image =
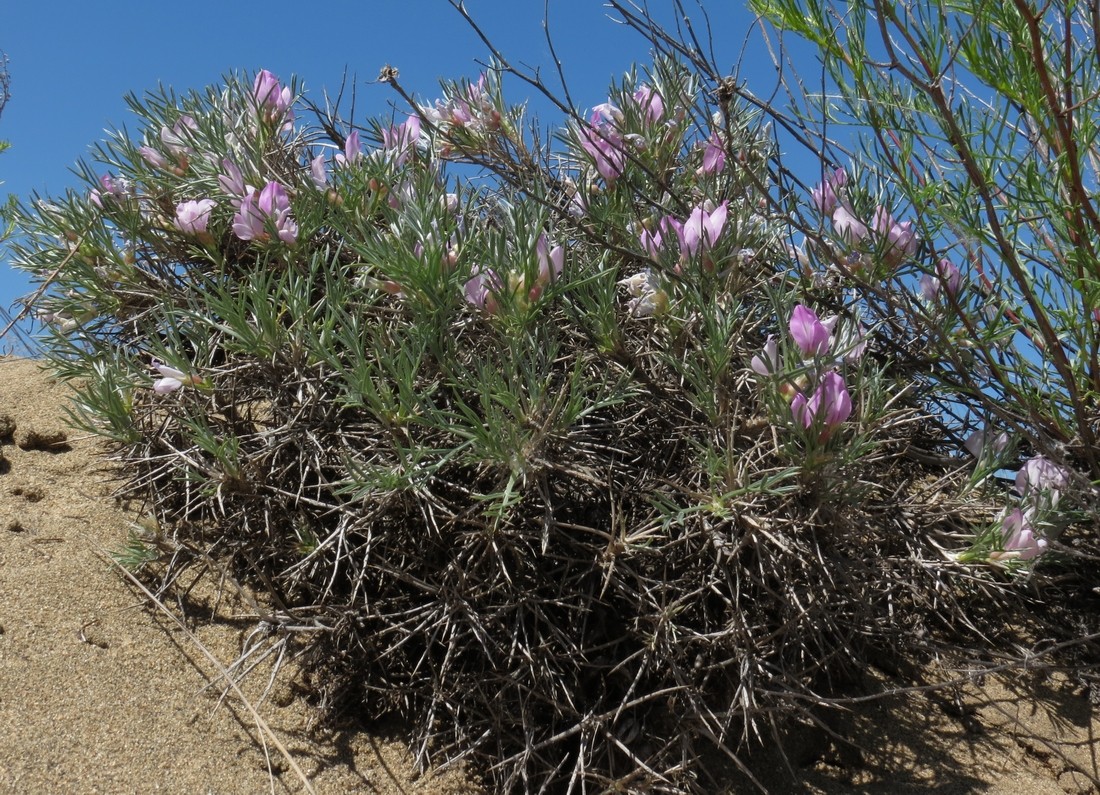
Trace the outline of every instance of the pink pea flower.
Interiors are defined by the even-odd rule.
[[[536,254],[539,264],[539,271],[534,284],[527,290],[527,301],[534,302],[541,296],[545,286],[556,281],[564,268],[564,248],[559,244],[551,250],[545,234],[540,234],[536,244]]]
[[[209,237],[207,230],[211,212],[216,204],[211,198],[197,200],[190,200],[182,202],[177,205],[174,223],[177,229],[185,234],[194,235],[200,237]]]
[[[560,275],[564,266],[564,249],[560,244],[551,249],[546,236],[544,232],[539,237],[536,243],[536,253],[539,264],[539,273],[538,278],[541,283],[549,283],[555,281]]]
[[[361,143],[360,135],[357,130],[352,130],[345,139],[344,152],[336,154],[335,159],[338,166],[345,167],[352,166],[362,158]]]
[[[981,459],[988,448],[994,456],[1002,454],[1007,449],[1009,442],[1009,437],[1007,433],[1003,432],[995,434],[990,428],[984,427],[969,435],[963,444],[964,449],[976,458]]]
[[[847,175],[845,170],[838,168],[830,174],[826,175],[822,183],[811,190],[811,203],[822,216],[831,216],[841,203],[838,193],[847,183]]]
[[[914,255],[917,249],[918,239],[912,221],[901,223],[896,222],[890,212],[881,205],[876,208],[872,223],[875,232],[885,241],[884,259],[888,265],[897,265]]]
[[[103,199],[108,198],[116,201],[120,200],[125,196],[127,187],[125,180],[121,178],[117,180],[110,174],[104,174],[99,179],[100,189],[94,189],[90,191],[89,196],[90,201],[99,209],[103,210]]]
[[[452,91],[446,102],[436,100],[434,107],[422,106],[420,112],[438,131],[443,142],[441,152],[445,157],[451,153],[452,145],[446,141],[456,129],[464,130],[471,136],[481,136],[500,128],[501,116],[495,105],[487,81],[487,75],[483,73],[477,82],[469,85],[465,89]],[[467,141],[467,146],[473,142]]]
[[[402,124],[390,127],[382,130],[383,150],[395,153],[394,163],[398,166],[403,165],[415,150],[420,138],[421,128],[420,116],[412,114]]]
[[[222,162],[224,173],[218,176],[219,184],[227,194],[235,198],[234,206],[239,208],[240,200],[254,192],[255,188],[246,184],[242,173],[233,161],[225,158]]]
[[[652,124],[660,120],[664,114],[664,105],[662,97],[655,89],[648,85],[643,85],[634,92],[633,99],[643,111],[646,121]]]
[[[645,251],[651,258],[656,259],[663,246],[663,237],[659,229],[653,231],[643,228],[639,236],[639,241]]]
[[[480,266],[476,266],[470,279],[465,283],[464,290],[467,302],[491,314],[495,314],[499,309],[497,297],[503,288],[503,282],[497,273],[491,269],[482,270]]]
[[[724,201],[712,211],[707,212],[702,205],[695,207],[683,223],[671,217],[665,219],[666,225],[672,228],[678,239],[682,256],[690,257],[701,251],[707,251],[716,243],[722,232],[726,223],[728,212],[728,202]]]
[[[289,198],[284,187],[272,180],[258,193],[254,192],[249,194],[242,199],[238,210],[233,219],[233,231],[240,239],[265,241],[270,239],[268,222],[273,226],[279,239],[288,244],[295,244],[299,228],[290,213]]]
[[[705,143],[702,164],[696,173],[700,176],[704,174],[715,174],[720,172],[725,168],[726,160],[726,154],[725,149],[717,133],[713,132]]]
[[[198,131],[198,125],[194,118],[188,115],[181,115],[171,129],[162,125],[160,132],[160,138],[167,151],[181,161],[181,165],[185,165],[188,157],[194,153],[194,149],[189,144],[192,134]]]
[[[927,301],[931,302],[937,300],[942,287],[946,288],[946,294],[950,297],[956,296],[962,285],[962,273],[948,259],[942,259],[937,266],[936,275],[926,274],[921,277],[919,284],[920,295]]]
[[[1048,547],[1047,539],[1037,536],[1032,526],[1030,513],[1017,508],[1005,515],[1002,522],[1003,543],[1004,551],[994,551],[989,556],[991,560],[1019,560],[1024,561],[1033,559],[1044,553]]]
[[[581,130],[580,137],[582,148],[592,159],[599,174],[609,184],[614,182],[625,171],[626,157],[623,139],[620,133],[610,125],[602,122],[598,113],[593,113],[592,118],[593,126],[587,126]]]
[[[164,395],[169,394],[186,385],[197,385],[203,382],[202,378],[171,367],[155,358],[152,361],[152,366],[162,377],[154,383],[153,390],[158,394]]]
[[[1023,497],[1047,495],[1052,507],[1056,506],[1060,498],[1060,494],[1069,487],[1071,475],[1070,470],[1041,455],[1037,455],[1027,460],[1018,472],[1015,479],[1016,491]]]
[[[168,171],[172,169],[172,165],[165,155],[153,148],[148,146],[138,148],[138,152],[147,163],[155,168]]]
[[[753,371],[762,376],[769,376],[778,372],[779,368],[778,343],[775,335],[769,335],[766,341],[763,351],[763,358],[759,355],[753,357],[750,364]]]
[[[831,339],[831,328],[818,319],[817,315],[809,308],[800,304],[795,307],[792,313],[789,324],[789,328],[792,338],[806,359],[824,355],[829,351]]]
[[[624,118],[621,110],[609,102],[594,106],[592,110],[591,123],[595,126],[601,126],[605,125],[616,126],[621,124]]]
[[[832,216],[833,227],[839,237],[850,245],[858,245],[869,233],[868,228],[845,205],[837,205],[833,211]]]
[[[292,108],[293,96],[289,87],[283,87],[277,77],[268,70],[261,70],[255,77],[252,93],[253,100],[264,121],[275,124],[283,122],[283,129],[289,128],[294,118],[294,113]]]
[[[310,161],[310,167],[311,179],[315,187],[322,191],[326,189],[329,181],[328,176],[326,162],[324,154],[319,154]]]
[[[807,400],[803,393],[799,392],[791,402],[792,414],[797,422],[805,428],[809,428],[816,422],[820,422],[826,434],[848,418],[853,408],[850,396],[842,376],[834,371],[826,374],[817,387],[811,397]]]

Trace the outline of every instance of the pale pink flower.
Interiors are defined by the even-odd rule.
[[[779,368],[778,343],[775,335],[769,335],[766,341],[763,351],[763,357],[758,355],[753,357],[750,363],[752,370],[758,374],[764,376],[768,376],[778,372]]]
[[[719,173],[725,168],[726,160],[726,152],[721,140],[716,132],[713,132],[704,144],[704,152],[701,167],[696,171],[698,175]]]
[[[942,287],[946,287],[946,294],[950,297],[956,296],[962,285],[962,273],[949,260],[943,259],[937,264],[936,275],[924,274],[919,280],[919,290],[922,297],[929,302],[936,300],[939,296]]]
[[[811,203],[822,216],[832,216],[837,207],[841,204],[839,193],[847,183],[847,175],[845,169],[838,169],[826,175],[822,183],[811,190]]]
[[[224,173],[218,176],[218,182],[225,192],[236,199],[234,206],[239,208],[239,200],[252,193],[255,189],[245,183],[242,173],[233,161],[225,158],[222,163]]]
[[[415,151],[420,138],[421,128],[420,116],[412,114],[402,124],[382,129],[383,150],[394,153],[394,163],[398,166],[403,165]]]
[[[639,241],[645,251],[651,258],[656,259],[663,245],[663,238],[659,229],[653,231],[643,228],[639,236]]]
[[[845,421],[850,416],[853,407],[850,396],[842,376],[835,372],[829,372],[824,377],[808,400],[800,391],[791,402],[792,414],[797,422],[805,428],[810,428],[815,422],[819,422],[826,433]]]
[[[839,237],[850,245],[858,245],[868,234],[870,230],[853,214],[849,208],[843,205],[837,205],[833,211],[832,216],[833,227]]]
[[[546,236],[544,232],[539,237],[536,244],[536,253],[539,264],[539,273],[538,278],[541,283],[547,283],[555,281],[560,275],[564,266],[564,248],[560,245],[556,245],[551,250]]]
[[[338,166],[345,167],[351,166],[357,163],[363,156],[361,149],[361,140],[358,130],[352,130],[345,139],[345,144],[343,153],[336,154],[335,159]]]
[[[800,304],[793,310],[789,323],[789,328],[792,338],[802,353],[803,357],[809,358],[825,355],[829,350],[831,339],[831,328],[823,323],[811,309]]]
[[[172,165],[165,155],[150,146],[143,146],[138,149],[138,152],[147,163],[155,168],[163,170],[171,170]]]
[[[160,138],[166,150],[184,164],[187,158],[194,153],[194,149],[189,145],[193,135],[198,131],[198,126],[194,118],[188,115],[181,115],[170,130],[167,126],[161,126]]]
[[[977,459],[981,459],[988,449],[993,457],[998,456],[1007,449],[1009,442],[1009,437],[1006,432],[994,433],[990,427],[986,426],[970,434],[963,444],[964,449]]]
[[[709,212],[701,205],[694,208],[686,220],[682,222],[670,216],[664,219],[663,224],[674,231],[678,239],[682,257],[690,257],[701,251],[706,251],[712,248],[717,241],[725,227],[728,213],[728,201],[723,201],[721,205]]]
[[[293,95],[290,88],[282,86],[276,76],[267,70],[262,70],[256,75],[253,86],[252,96],[263,121],[276,124],[283,123],[283,129],[288,129],[295,117],[292,107],[293,101]]]
[[[163,377],[154,382],[153,389],[156,393],[164,395],[169,394],[187,385],[197,385],[203,382],[202,378],[169,366],[154,357],[152,361],[152,367]]]
[[[470,279],[465,283],[464,290],[466,301],[490,314],[495,314],[499,309],[497,298],[504,286],[503,282],[497,273],[491,269],[482,270],[480,266],[475,267]]]
[[[874,230],[885,243],[883,254],[884,260],[888,265],[897,265],[916,254],[918,240],[912,220],[901,223],[896,222],[890,212],[881,205],[876,208],[872,223]]]
[[[1036,534],[1032,526],[1030,513],[1017,508],[1004,515],[1002,523],[1003,551],[994,551],[989,556],[991,560],[1031,560],[1043,554],[1048,548],[1047,540]]]
[[[1069,487],[1071,478],[1070,470],[1041,455],[1036,455],[1026,461],[1016,475],[1015,482],[1016,491],[1023,497],[1046,497],[1051,507],[1057,506],[1061,493]]]
[[[623,173],[626,163],[626,155],[622,136],[612,124],[607,123],[599,112],[593,112],[590,125],[583,126],[580,132],[580,142],[583,149],[592,159],[598,173],[608,184],[612,183]]]
[[[279,239],[288,244],[296,243],[298,227],[290,213],[289,198],[284,187],[277,182],[271,181],[258,193],[254,192],[249,194],[242,199],[238,210],[233,219],[233,231],[240,239],[265,241],[270,239],[268,223],[272,225]]]
[[[103,209],[103,199],[110,199],[116,201],[120,201],[126,195],[127,185],[126,181],[122,178],[116,179],[110,174],[104,174],[99,179],[100,188],[91,190],[89,194],[90,201],[99,209]]]
[[[634,92],[633,99],[643,111],[644,117],[649,124],[655,123],[661,119],[664,114],[664,105],[662,97],[655,89],[648,85],[643,85]]]
[[[184,233],[198,236],[206,234],[211,212],[216,205],[213,199],[190,200],[182,202],[177,205],[174,223],[177,229]]]
[[[319,154],[310,161],[310,165],[311,179],[315,187],[319,190],[325,190],[328,185],[328,176],[326,164],[326,160],[324,154]]]

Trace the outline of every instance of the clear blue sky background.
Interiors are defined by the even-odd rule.
[[[224,73],[269,69],[285,81],[297,74],[311,98],[320,102],[324,87],[335,93],[345,69],[357,78],[357,119],[386,112],[396,97],[390,88],[373,82],[385,63],[399,68],[403,86],[425,100],[437,96],[438,78],[476,77],[489,53],[447,0],[416,0],[327,4],[313,8],[285,0],[256,3],[202,0],[169,4],[132,1],[59,4],[27,0],[6,3],[0,49],[9,54],[12,98],[0,120],[0,139],[11,141],[12,149],[0,156],[0,190],[26,200],[35,192],[50,196],[81,185],[70,169],[109,128],[134,124],[123,98],[129,91],[139,94],[163,84],[184,91],[219,82]],[[605,101],[607,83],[627,70],[631,63],[649,61],[649,43],[629,28],[611,21],[602,0],[549,0],[549,24],[576,103],[583,109]],[[543,31],[544,4],[539,0],[467,0],[466,6],[509,60],[541,67],[548,79],[553,77],[553,64]],[[714,29],[719,65],[731,69],[753,21],[742,0],[714,0],[706,4]],[[775,82],[774,70],[761,52],[745,61],[759,70],[743,69],[741,75],[757,94],[768,94]],[[29,290],[26,280],[7,265],[0,266],[0,306],[6,307]],[[669,1],[651,0],[652,12],[672,23]],[[512,102],[528,97],[528,88],[514,83],[507,87]],[[557,119],[552,113],[539,113],[545,123]]]

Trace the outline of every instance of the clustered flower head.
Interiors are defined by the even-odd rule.
[[[482,149],[484,137],[502,128],[502,117],[493,100],[486,74],[482,73],[477,82],[464,87],[452,86],[445,100],[437,100],[433,106],[420,106],[418,115],[428,122],[438,136],[437,144],[441,157],[448,157],[458,145],[472,153]]]
[[[232,160],[226,159],[222,161],[223,173],[218,176],[218,181],[223,190],[231,197],[231,202],[236,211],[232,220],[232,230],[238,238],[244,240],[267,241],[271,239],[271,230],[275,231],[275,236],[284,243],[293,244],[297,241],[298,226],[291,213],[289,196],[284,186],[275,181],[268,181],[261,191],[246,183],[240,168]]]
[[[415,151],[420,138],[421,130],[420,117],[413,113],[401,124],[382,129],[383,150],[391,155],[395,166],[402,166]]]
[[[624,113],[617,107],[609,102],[595,106],[587,124],[582,125],[579,134],[580,145],[592,160],[596,170],[608,185],[612,184],[622,175],[627,163],[627,136],[623,133]],[[635,91],[632,98],[641,111],[642,118],[648,124],[654,124],[664,116],[665,110],[663,98],[655,89],[646,84]]]
[[[684,220],[669,216],[665,216],[658,225],[657,231],[642,230],[638,237],[638,241],[649,256],[656,258],[674,236],[679,246],[681,264],[685,263],[698,254],[704,254],[712,249],[717,242],[726,226],[726,221],[729,211],[729,201],[724,201],[716,207],[705,205],[697,205]]]
[[[886,208],[880,205],[876,208],[872,224],[875,231],[884,243],[883,258],[887,265],[893,267],[910,258],[916,253],[918,241],[913,221],[897,222]]]
[[[267,69],[259,71],[253,82],[252,97],[262,121],[272,124],[281,124],[283,129],[289,129],[295,117],[293,109],[293,95],[289,87],[282,86],[278,78]]]
[[[1048,503],[1052,508],[1058,504],[1061,494],[1069,487],[1071,474],[1069,470],[1042,455],[1036,455],[1026,461],[1016,475],[1015,482],[1016,491],[1023,497],[1029,498],[1038,503]]]
[[[1002,543],[1003,549],[990,552],[989,559],[997,561],[1016,560],[1025,561],[1034,559],[1046,551],[1049,545],[1047,540],[1037,533],[1032,525],[1033,511],[1016,508],[1010,511],[1006,510],[1001,519]]]
[[[913,221],[897,222],[887,207],[877,205],[870,227],[861,219],[853,208],[846,194],[848,179],[846,171],[838,168],[825,176],[821,184],[811,190],[810,204],[822,215],[830,218],[836,235],[850,246],[857,246],[873,235],[875,244],[879,247],[883,263],[889,267],[895,267],[915,255],[919,244]]]
[[[278,239],[288,244],[293,244],[297,241],[298,226],[292,216],[288,194],[282,185],[274,181],[269,181],[260,192],[250,191],[240,201],[239,208],[233,218],[232,230],[242,240],[266,241],[272,239],[269,229],[274,231]]]
[[[624,139],[618,128],[617,117],[621,117],[619,111],[609,104],[595,108],[588,123],[580,129],[580,140],[582,148],[591,158],[599,175],[610,185],[615,182],[624,171],[626,164],[626,155]]]
[[[843,375],[834,368],[846,361],[854,361],[861,356],[866,344],[858,330],[848,335],[850,343],[839,358],[829,357],[830,351],[838,344],[835,332],[839,318],[833,317],[822,321],[810,307],[799,304],[792,311],[788,326],[791,339],[804,363],[812,363],[811,372],[814,389],[806,393],[812,380],[804,374],[792,380],[782,379],[784,368],[777,339],[773,334],[768,337],[761,355],[754,356],[750,363],[751,369],[759,375],[772,379],[781,377],[780,393],[790,404],[791,415],[795,423],[803,429],[819,428],[818,442],[828,439],[835,429],[849,418],[853,411],[853,403]]]
[[[177,204],[174,226],[182,233],[191,235],[201,238],[210,238],[207,229],[212,211],[216,205],[214,200],[208,198],[197,200],[188,200]]]
[[[847,175],[844,169],[839,168],[826,175],[822,183],[811,190],[811,203],[822,216],[831,216],[841,203],[839,193],[847,183]]]
[[[560,244],[551,248],[547,236],[543,233],[537,238],[535,247],[538,270],[533,281],[528,279],[523,273],[510,272],[505,279],[493,269],[475,265],[470,278],[463,287],[467,302],[490,314],[496,314],[500,309],[501,296],[509,295],[513,306],[523,310],[539,299],[547,286],[559,278],[564,268],[564,249]]]
[[[1020,500],[1016,505],[1004,509],[996,533],[993,550],[985,553],[980,545],[955,557],[964,560],[987,559],[991,561],[1030,561],[1044,554],[1049,549],[1049,540],[1043,529],[1057,527],[1057,509],[1062,495],[1070,485],[1073,474],[1069,469],[1040,454],[1027,459],[1016,474],[1014,485]],[[970,435],[964,443],[964,448],[978,459],[991,455],[998,456],[1008,448],[1009,441],[1006,433],[995,434],[987,427]]]

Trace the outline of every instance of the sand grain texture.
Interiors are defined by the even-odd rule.
[[[133,518],[115,505],[98,441],[79,437],[64,424],[65,386],[51,383],[32,361],[2,359],[0,363],[0,639],[0,793],[260,793],[273,791],[268,764],[252,719],[238,704],[217,705],[220,688],[203,689],[214,670],[182,632],[149,608],[107,563],[104,552],[121,547]],[[262,715],[313,781],[317,793],[460,793],[474,790],[457,775],[418,781],[399,742],[352,733],[324,737],[307,732],[313,714],[299,700],[272,698],[259,707]],[[236,658],[242,622],[196,626],[197,636],[226,665]],[[273,748],[274,792],[298,792],[304,789]],[[257,677],[252,689],[262,689],[263,677]]]

